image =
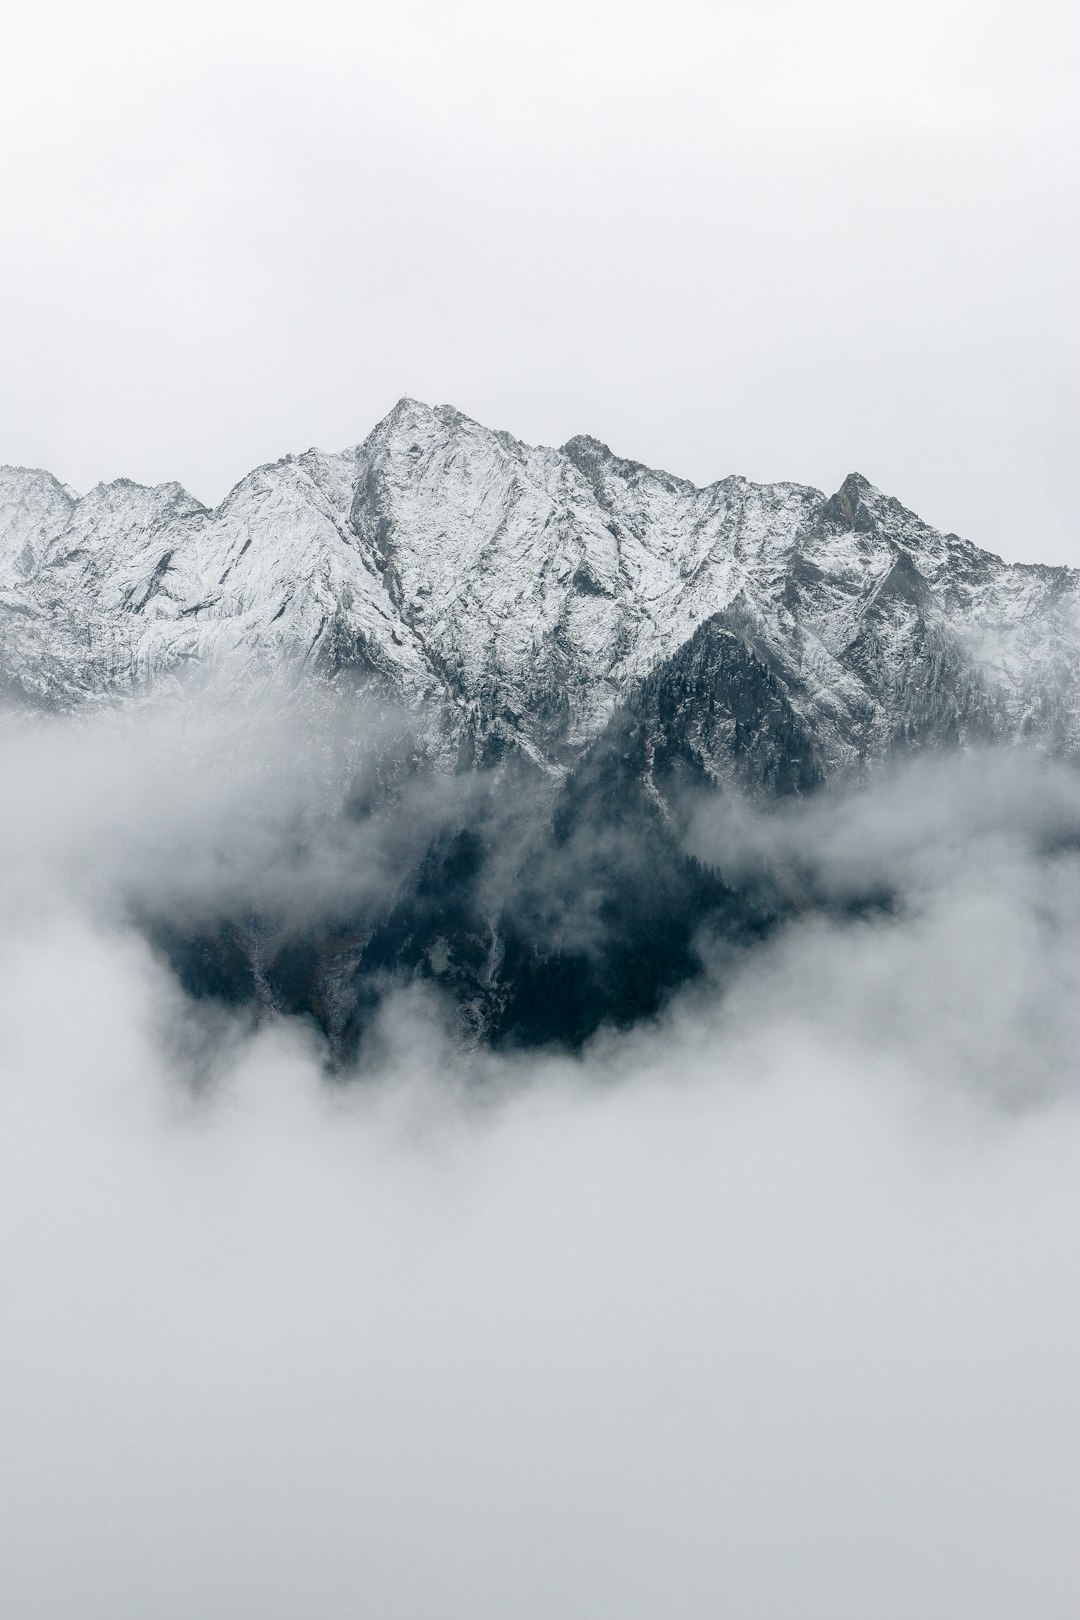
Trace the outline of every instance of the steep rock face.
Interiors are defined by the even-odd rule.
[[[635,696],[633,710],[651,740],[651,770],[663,779],[688,768],[709,784],[772,795],[806,793],[820,784],[824,772],[812,729],[792,703],[789,686],[741,635],[738,616],[719,614],[705,623],[678,652],[652,670]]]
[[[651,691],[652,722],[697,754],[712,777],[770,790],[802,790],[830,772],[855,769],[900,744],[1034,735],[1067,752],[1080,747],[1077,573],[1071,569],[1010,566],[953,535],[942,535],[853,473],[832,497],[803,486],[727,478],[704,489],[621,458],[586,436],[555,449],[530,447],[445,408],[403,400],[360,446],[337,455],[314,451],[253,471],[212,511],[174,483],[150,490],[121,479],[78,497],[45,472],[0,470],[0,683],[10,699],[47,708],[203,681],[255,692],[270,681],[367,684],[429,716],[433,747],[450,761],[489,760],[510,749],[552,772],[568,768],[626,705]]]

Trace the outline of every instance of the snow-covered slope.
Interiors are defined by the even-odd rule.
[[[334,455],[313,450],[252,472],[212,511],[174,483],[150,490],[121,479],[80,497],[43,471],[0,469],[0,680],[9,700],[62,709],[121,693],[206,682],[255,691],[270,680],[368,683],[437,719],[443,740],[477,758],[509,743],[550,769],[572,763],[620,709],[675,667],[688,728],[702,702],[710,711],[705,768],[722,778],[736,723],[773,736],[801,733],[822,772],[880,756],[897,742],[1034,735],[1067,752],[1080,749],[1079,575],[1071,569],[1013,565],[930,527],[854,473],[832,497],[798,484],[755,485],[735,476],[704,488],[622,459],[586,436],[555,449],[530,447],[443,407],[402,400],[360,446]],[[723,726],[724,637],[739,649],[740,708],[762,711]],[[723,636],[703,659],[699,632],[713,621]],[[778,704],[784,725],[766,724]]]

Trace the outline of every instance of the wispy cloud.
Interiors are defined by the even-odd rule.
[[[245,877],[287,897],[284,822],[341,791],[335,763],[309,800],[261,736],[265,770],[180,767],[162,730],[145,780],[130,745],[90,728],[55,751],[45,732],[3,746],[19,764],[22,810],[3,809],[8,862],[0,943],[0,1203],[3,1610],[38,1620],[348,1617],[740,1616],[750,1620],[1070,1617],[1076,1600],[1071,1506],[1078,1485],[1076,1053],[1080,949],[1070,778],[1019,757],[917,767],[857,799],[825,802],[756,825],[749,842],[836,897],[892,889],[891,905],[805,920],[675,1003],[660,1024],[596,1040],[582,1059],[466,1054],[446,1035],[438,1001],[416,990],[386,1003],[357,1083],[326,1085],[318,1039],[285,1019],[260,1025],[189,1002],[115,899],[135,886],[186,906],[221,878],[221,841],[266,819]],[[694,833],[704,854],[734,862],[748,841],[701,813]],[[328,871],[359,856],[326,842]]]

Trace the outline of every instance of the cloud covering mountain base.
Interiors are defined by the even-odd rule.
[[[436,986],[415,984],[385,998],[351,1083],[327,1082],[324,1045],[311,1024],[190,1000],[131,918],[131,892],[169,894],[182,911],[207,873],[220,881],[223,819],[207,772],[155,799],[132,800],[131,747],[112,752],[91,728],[58,797],[50,737],[37,730],[4,743],[22,773],[21,807],[4,808],[8,846],[28,855],[4,874],[0,1015],[5,1033],[0,1139],[3,1612],[15,1620],[354,1617],[736,1616],[743,1620],[1071,1618],[1078,1593],[1072,1534],[1080,1472],[1076,1051],[1080,1028],[1080,883],[1073,778],[1024,755],[919,763],[867,793],[744,822],[701,806],[688,835],[699,855],[728,866],[767,857],[838,897],[889,890],[890,904],[801,917],[734,964],[724,953],[654,1021],[594,1039],[581,1056],[492,1054],[454,1039]],[[266,842],[259,881],[275,883]]]

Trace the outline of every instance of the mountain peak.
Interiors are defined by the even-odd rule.
[[[440,409],[410,396],[401,396],[391,409],[377,424],[371,436],[383,436],[414,427],[429,426],[440,419]]]
[[[885,498],[880,491],[863,475],[853,470],[846,476],[839,488],[824,505],[823,514],[826,519],[853,530],[868,529],[872,526],[876,509]]]
[[[608,445],[593,436],[586,434],[580,434],[572,437],[559,447],[562,453],[577,464],[584,462],[594,463],[601,460],[614,460],[613,453]]]

